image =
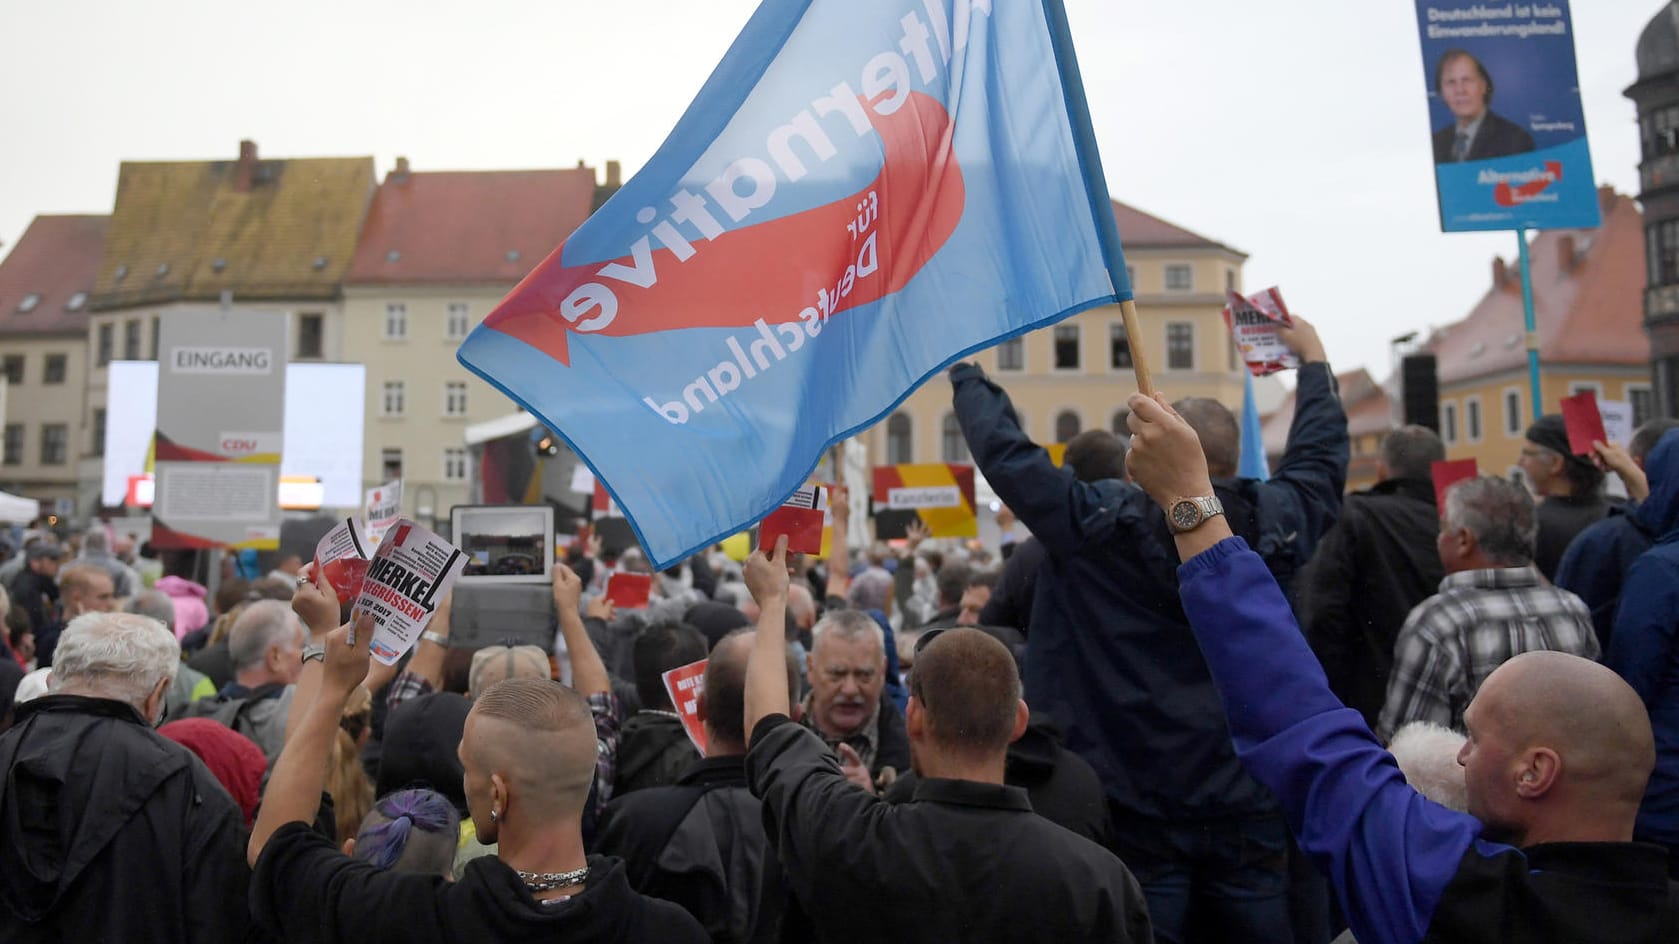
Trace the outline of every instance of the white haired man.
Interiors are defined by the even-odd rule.
[[[192,702],[189,710],[193,716],[213,718],[255,742],[274,763],[284,742],[286,721],[302,666],[302,653],[308,637],[301,622],[287,605],[274,599],[251,603],[240,615],[229,632],[229,650],[236,678],[214,698]]]
[[[0,883],[0,941],[218,942],[243,940],[247,923],[243,817],[235,802],[189,751],[153,732],[179,661],[178,643],[153,620],[136,614],[90,612],[70,622],[59,641],[49,694],[18,707],[14,726],[0,740]]]

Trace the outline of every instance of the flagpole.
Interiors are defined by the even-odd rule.
[[[1069,120],[1107,271],[1119,302],[1139,392],[1147,397],[1155,393],[1141,338],[1141,333],[1126,266],[1079,70],[1062,0],[1041,0],[1056,60]]]
[[[1519,253],[1519,268],[1523,305],[1532,417],[1536,422],[1544,413],[1541,384],[1539,340],[1536,324],[1529,249],[1524,229],[1517,229]]]
[[[1143,346],[1138,343],[1141,335],[1135,302],[1131,298],[1119,303],[1139,392],[1146,396],[1152,396],[1155,392],[1147,359]]]

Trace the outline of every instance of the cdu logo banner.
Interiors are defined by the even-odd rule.
[[[1094,306],[1132,297],[1059,0],[766,0],[649,164],[514,289],[461,346],[458,359],[557,431],[605,482],[657,567],[667,566],[766,515],[803,484],[828,446],[879,420],[928,377],[963,355]]]

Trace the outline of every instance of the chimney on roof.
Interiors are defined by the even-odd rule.
[[[606,163],[606,186],[612,188],[617,188],[621,186],[621,162],[617,160],[608,160]]]
[[[235,171],[234,190],[240,193],[247,193],[251,191],[258,159],[256,142],[247,139],[240,142],[239,156]]]
[[[1509,280],[1508,268],[1502,257],[1495,257],[1492,264],[1493,286],[1495,291],[1504,289]]]
[[[1558,267],[1561,272],[1568,273],[1574,269],[1577,261],[1575,240],[1572,235],[1562,235],[1558,242]]]
[[[390,176],[391,180],[397,182],[406,182],[410,175],[410,163],[408,158],[404,156],[400,156],[396,158],[395,168]]]

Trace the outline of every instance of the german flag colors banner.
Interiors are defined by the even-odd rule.
[[[918,519],[929,528],[932,537],[977,537],[977,519],[975,509],[975,470],[971,464],[905,464],[875,467],[873,471],[873,503],[877,537],[883,540],[904,537],[910,523]]]

